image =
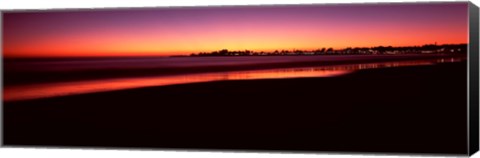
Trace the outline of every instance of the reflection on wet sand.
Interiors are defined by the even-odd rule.
[[[461,58],[446,58],[442,59],[428,60],[405,61],[389,62],[371,63],[344,65],[325,66],[313,67],[291,68],[260,70],[236,71],[179,75],[166,76],[139,77],[83,81],[35,84],[27,85],[19,85],[4,87],[4,101],[13,101],[53,97],[96,92],[109,91],[144,87],[155,86],[160,86],[180,84],[204,82],[228,80],[241,80],[264,79],[277,79],[290,78],[313,77],[332,77],[347,74],[354,71],[368,69],[408,66],[427,65],[431,65],[436,63],[455,62],[465,60]]]

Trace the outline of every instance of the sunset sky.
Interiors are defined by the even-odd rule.
[[[3,51],[5,57],[66,57],[89,56],[162,56],[186,54],[223,49],[236,50],[248,50],[266,51],[286,49],[315,49],[325,47],[332,47],[338,49],[347,47],[394,46],[407,46],[429,44],[436,42],[440,44],[450,44],[467,43],[468,31],[468,3],[464,2],[450,3],[385,4],[300,5],[288,6],[189,7],[130,9],[76,10],[41,11],[35,12],[11,11],[3,14]]]

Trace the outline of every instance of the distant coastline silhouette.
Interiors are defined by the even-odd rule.
[[[262,51],[245,50],[241,51],[231,51],[227,49],[222,49],[217,51],[193,53],[188,56],[287,56],[310,55],[373,55],[414,54],[444,54],[461,53],[465,53],[467,49],[467,44],[447,44],[439,45],[435,44],[428,44],[420,46],[403,46],[399,47],[387,46],[365,47],[349,47],[342,49],[324,48],[317,49],[313,50],[301,50],[297,49],[289,50],[275,50],[270,52]]]

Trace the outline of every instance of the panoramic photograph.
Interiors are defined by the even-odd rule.
[[[8,146],[92,147],[111,148],[230,150],[255,151],[361,152],[467,154],[467,58],[468,36],[468,2],[444,2],[443,3],[337,4],[179,7],[8,11],[3,13],[3,142]]]

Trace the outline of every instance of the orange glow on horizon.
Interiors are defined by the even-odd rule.
[[[345,7],[340,6],[294,7],[236,8],[178,9],[146,11],[77,12],[19,13],[6,13],[4,17],[4,57],[78,57],[101,56],[158,56],[187,55],[192,53],[216,51],[221,49],[236,50],[270,51],[279,50],[310,50],[326,48],[342,49],[348,47],[399,46],[418,46],[428,44],[459,44],[468,42],[468,25],[467,6],[463,3],[444,4],[406,5],[365,6]]]

